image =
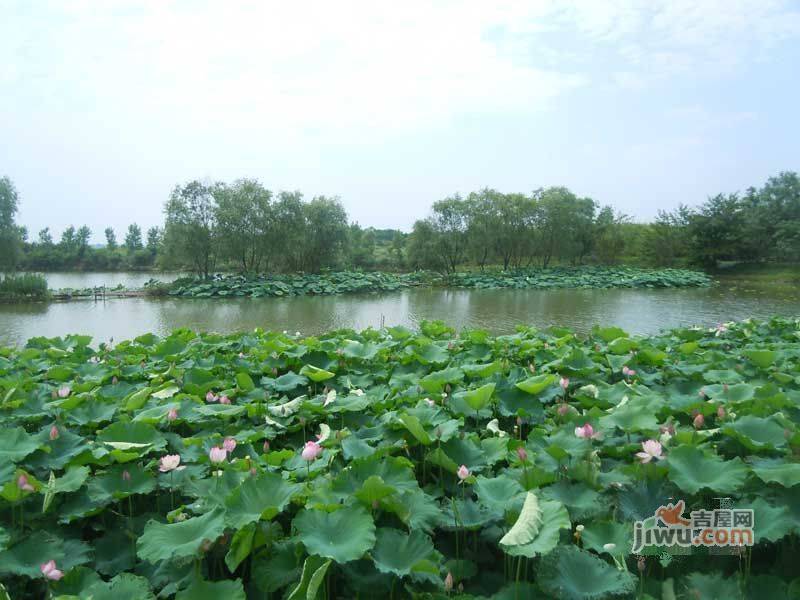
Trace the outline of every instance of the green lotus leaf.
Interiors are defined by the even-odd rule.
[[[695,572],[685,576],[682,580],[682,584],[688,597],[702,598],[704,600],[728,600],[741,597],[739,587],[735,578],[727,577],[720,573],[714,573],[708,574]]]
[[[225,526],[223,509],[217,509],[198,517],[194,517],[178,523],[166,524],[151,520],[146,525],[143,533],[137,541],[137,554],[141,559],[152,563],[173,558],[190,557],[196,555],[204,542],[213,542],[223,533]]]
[[[200,579],[195,579],[188,588],[179,592],[176,596],[175,600],[218,600],[223,597],[226,600],[246,600],[244,589],[240,580],[236,579],[231,579],[220,581],[208,581]]]
[[[382,506],[390,512],[394,512],[411,531],[417,529],[431,533],[440,519],[441,511],[434,498],[418,489],[412,492],[408,492],[384,499]]]
[[[156,488],[156,477],[150,472],[137,465],[115,465],[102,474],[97,474],[88,482],[88,494],[93,501],[104,503],[112,500],[119,500],[135,494],[148,494]]]
[[[542,524],[542,513],[537,496],[531,492],[527,492],[522,509],[517,520],[512,527],[501,539],[499,543],[502,547],[506,548],[528,544],[536,538]]]
[[[299,542],[288,539],[284,539],[275,543],[269,554],[259,554],[253,558],[253,577],[257,587],[267,593],[272,593],[291,583],[301,577],[300,559],[303,555]]]
[[[53,534],[42,531],[36,531],[23,538],[0,554],[0,573],[20,575],[32,578],[37,578],[41,577],[40,565],[50,560],[54,560],[62,572],[66,572],[76,566],[88,563],[90,559],[91,548],[82,541],[71,539],[64,539]]]
[[[541,524],[534,538],[528,543],[510,546],[502,546],[506,553],[512,556],[524,556],[530,558],[547,555],[558,545],[562,529],[569,529],[571,525],[568,513],[563,504],[557,501],[549,500],[544,500],[539,503],[541,514]]]
[[[741,487],[746,477],[748,469],[738,457],[731,460],[725,461],[716,455],[705,452],[696,447],[683,445],[673,449],[668,456],[669,472],[668,477],[682,490],[692,495],[703,489],[707,489],[724,494],[733,493]]]
[[[733,509],[752,509],[754,520],[753,532],[755,536],[755,542],[760,543],[766,541],[775,542],[792,533],[796,526],[790,513],[789,507],[783,504],[773,505],[763,498],[757,497],[751,502],[737,502]]]
[[[248,479],[238,487],[225,499],[226,515],[227,524],[235,528],[241,528],[249,523],[260,520],[270,520],[286,508],[295,494],[302,488],[298,485],[288,482],[278,474],[268,472]]]
[[[324,577],[331,563],[330,559],[326,561],[322,558],[317,556],[309,556],[304,563],[300,580],[297,586],[288,597],[287,600],[316,600],[318,592]]]
[[[130,411],[134,411],[140,409],[146,403],[152,392],[153,388],[149,387],[145,387],[134,391],[127,396],[125,400],[125,410]],[[179,388],[175,390],[178,391]]]
[[[753,461],[752,466],[752,470],[760,479],[766,483],[777,483],[784,487],[792,487],[800,484],[800,463],[792,463],[788,462],[784,459],[772,459],[766,458]]]
[[[248,392],[255,389],[255,385],[250,375],[244,372],[241,372],[236,374],[236,382],[239,389],[244,392]]]
[[[86,595],[81,597],[90,598],[93,600],[154,600],[155,596],[151,590],[148,580],[143,577],[128,573],[120,573],[111,579],[109,582],[99,581],[92,585],[83,593]]]
[[[502,475],[494,478],[488,478],[481,476],[477,477],[473,488],[479,500],[485,505],[491,507],[499,506],[506,510],[513,510],[516,505],[525,500],[525,491],[517,481],[506,475]]]
[[[299,387],[304,386],[308,384],[308,378],[297,374],[290,370],[289,372],[276,378],[276,379],[267,381],[267,386],[278,392],[287,392]]]
[[[634,539],[633,527],[631,523],[622,523],[614,521],[594,521],[585,525],[585,528],[581,535],[581,539],[584,549],[593,551],[599,554],[607,551],[612,554],[621,555],[628,555]],[[610,551],[603,548],[607,544],[614,544],[615,547]],[[650,518],[654,513],[650,513]]]
[[[661,404],[658,400],[640,397],[634,397],[624,404],[613,408],[610,413],[600,419],[600,423],[603,428],[610,429],[617,427],[626,432],[654,430],[658,428],[658,421],[656,414]]]
[[[343,355],[348,358],[353,358],[363,360],[372,360],[376,355],[379,349],[377,345],[372,343],[363,343],[352,340],[346,340],[341,348]]]
[[[489,405],[490,402],[495,389],[495,383],[490,383],[476,389],[467,391],[464,396],[464,398],[467,403],[473,410],[478,411]]]
[[[310,364],[306,364],[300,371],[299,374],[307,377],[317,383],[333,378],[336,374]]]
[[[171,398],[180,391],[180,387],[173,385],[169,385],[151,394],[152,397],[158,399],[162,400]]]
[[[96,440],[118,450],[155,451],[165,448],[166,441],[154,427],[145,423],[117,422],[97,432]]]
[[[4,462],[6,461],[17,462],[23,459],[40,447],[41,443],[36,437],[30,435],[21,427],[0,429],[0,461]]]
[[[778,357],[778,353],[772,350],[767,350],[750,349],[742,351],[742,354],[755,365],[763,369],[767,369],[773,365]]]
[[[350,506],[331,512],[312,509],[303,510],[294,520],[293,525],[298,533],[298,537],[309,553],[333,559],[338,563],[345,563],[359,558],[375,545],[375,525],[371,516],[361,506]]]
[[[398,530],[389,528],[380,528],[377,530],[375,547],[371,554],[376,566],[380,571],[394,574],[400,577],[410,575],[417,564],[431,558],[435,551],[431,540],[424,532],[413,530],[408,535]]]
[[[572,521],[578,521],[607,512],[609,508],[607,504],[603,502],[599,493],[589,487],[584,483],[573,483],[563,480],[542,489],[541,496],[545,498],[559,501],[566,506]]]
[[[618,327],[604,327],[594,326],[591,332],[593,337],[598,337],[605,342],[609,343],[617,339],[624,339],[628,338],[628,334],[625,331]]]
[[[394,487],[385,483],[381,477],[374,475],[367,478],[362,487],[353,495],[369,507],[372,507],[377,502],[399,491]]]
[[[557,378],[556,375],[550,374],[546,374],[542,375],[534,376],[515,384],[517,388],[529,394],[536,395],[540,393],[547,388],[555,384]]]
[[[246,407],[242,405],[232,404],[228,405],[218,404],[208,404],[193,407],[193,412],[206,417],[236,417],[246,412]]]
[[[425,430],[420,421],[417,417],[406,413],[399,415],[399,419],[410,433],[422,444],[427,446],[431,444],[432,440]]]
[[[763,448],[774,448],[786,445],[785,428],[772,417],[763,418],[752,415],[746,415],[723,427],[723,433],[737,437],[746,447],[756,450]]]
[[[419,379],[419,384],[422,389],[429,393],[434,394],[441,393],[447,384],[456,384],[461,382],[464,377],[464,373],[462,369],[453,367],[438,371],[435,371]]]
[[[620,570],[594,555],[579,549],[573,545],[565,545],[557,548],[543,559],[537,574],[537,581],[544,591],[553,597],[568,600],[584,600],[609,596],[621,596],[633,593],[637,582],[630,572]]]

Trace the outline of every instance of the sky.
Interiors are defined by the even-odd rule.
[[[429,1],[297,2],[245,1],[0,0],[0,173],[13,179],[22,201],[18,220],[32,235],[47,225],[57,236],[66,226],[88,224],[98,243],[108,225],[121,232],[134,220],[144,228],[163,223],[163,205],[174,185],[194,179],[214,181],[254,177],[270,189],[339,196],[352,219],[363,226],[409,228],[439,198],[489,187],[505,192],[526,192],[558,184],[643,221],[682,203],[695,206],[714,194],[745,190],[784,170],[800,171],[800,0]]]

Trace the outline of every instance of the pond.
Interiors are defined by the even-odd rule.
[[[382,324],[415,327],[423,320],[441,319],[457,328],[484,328],[494,333],[510,333],[521,323],[544,327],[555,324],[586,332],[595,324],[616,324],[633,333],[654,333],[669,327],[696,324],[710,326],[720,322],[751,317],[800,316],[800,290],[795,286],[759,286],[725,282],[710,288],[654,290],[621,289],[605,290],[566,289],[556,290],[483,290],[413,289],[378,295],[351,295],[285,298],[199,299],[159,299],[139,298],[98,301],[87,300],[59,303],[0,305],[0,345],[18,345],[35,336],[62,336],[69,333],[91,334],[96,342],[127,339],[148,332],[164,334],[181,327],[222,332],[240,331],[257,328],[298,331],[304,334],[316,334],[333,329],[378,327]],[[98,274],[71,274],[47,275],[52,287],[80,287],[121,282],[134,287],[152,274],[114,274],[101,280]],[[160,274],[162,280],[171,279]]]

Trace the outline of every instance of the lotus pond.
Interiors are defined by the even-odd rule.
[[[419,333],[401,327],[357,332],[348,329],[308,338],[271,332],[216,335],[179,330],[164,338],[149,334],[114,345],[90,346],[90,337],[32,338],[23,349],[0,349],[0,485],[0,579],[11,598],[304,598],[676,598],[791,598],[799,590],[797,534],[800,527],[800,410],[800,320],[775,318],[704,329],[677,329],[658,336],[632,337],[616,327],[596,328],[588,335],[528,328],[498,338],[477,329],[458,334],[438,321],[423,324]],[[755,546],[675,555],[653,547],[632,555],[634,521],[651,518],[659,506],[682,499],[688,512],[717,508],[720,496],[755,514]]]

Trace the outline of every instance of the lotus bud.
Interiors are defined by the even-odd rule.
[[[221,464],[226,460],[228,452],[225,448],[217,446],[210,448],[209,455],[209,460],[214,464]]]
[[[445,591],[451,591],[453,587],[454,583],[452,573],[448,572],[444,580],[444,585]]]
[[[516,422],[517,426],[521,426],[523,422],[520,416],[519,415],[516,419]]]
[[[67,386],[62,386],[57,390],[57,394],[59,398],[65,398],[69,396],[71,391],[69,387]]]
[[[219,398],[220,405],[221,404],[225,405],[229,405],[232,403],[231,402],[230,398],[225,395],[224,395]]]
[[[569,385],[569,379],[565,377],[561,377],[559,381],[559,384],[561,388],[565,391],[568,389]]]
[[[528,458],[528,455],[526,450],[523,446],[519,446],[516,451],[520,461],[522,462],[526,462]]]
[[[232,437],[228,437],[224,439],[222,447],[224,448],[226,452],[231,453],[236,448],[237,444],[236,440]]]
[[[535,373],[535,367],[534,363],[529,363],[529,370],[531,373]]]
[[[217,397],[215,395],[212,391],[208,391],[205,398],[207,403],[212,403],[217,401]]]
[[[703,427],[704,425],[704,417],[702,413],[699,413],[694,417],[693,421],[693,425],[695,429],[699,429]]]
[[[646,568],[646,560],[645,556],[639,556],[637,560],[637,568],[640,573],[644,573],[644,572]]]
[[[21,474],[17,480],[17,487],[21,490],[25,492],[33,492],[34,488],[29,482],[27,475]]]
[[[60,434],[57,426],[53,425],[50,430],[49,434],[49,438],[52,442],[53,441],[59,438]]]
[[[724,419],[726,414],[723,406],[719,406],[717,409],[717,418],[721,420]]]
[[[119,381],[117,376],[116,375],[112,377],[111,383],[114,385],[116,385],[118,382]]]
[[[559,416],[565,416],[569,411],[570,405],[566,403],[560,403],[558,407],[557,412]]]
[[[268,440],[265,440],[263,444],[263,449],[264,453],[265,453],[269,452],[270,448],[270,444]]]
[[[469,477],[470,473],[469,469],[464,465],[461,465],[458,470],[457,474],[460,480],[463,481],[467,479]]]
[[[128,470],[123,470],[122,474],[121,476],[123,481],[128,482],[131,480],[131,476]]]
[[[321,445],[314,441],[307,441],[301,453],[303,459],[309,462],[313,461],[321,454],[323,450]]]
[[[52,559],[40,565],[40,570],[43,576],[47,579],[55,581],[59,581],[63,576],[63,572],[56,568],[56,563]]]
[[[257,470],[255,467],[251,467],[249,470],[250,475],[252,476],[256,476],[257,474]]]

